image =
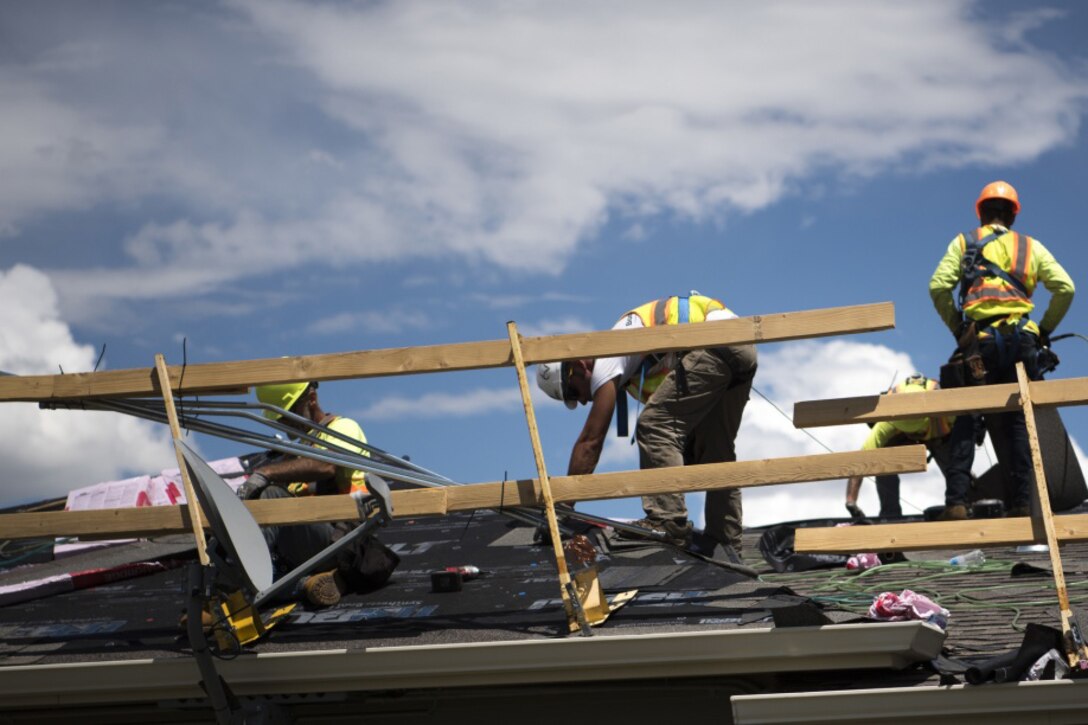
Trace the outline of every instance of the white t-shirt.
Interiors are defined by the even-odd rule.
[[[596,360],[590,379],[590,394],[592,398],[600,387],[614,378],[619,377],[619,385],[621,389],[637,371],[645,356],[640,353],[626,356],[602,358]],[[611,329],[628,329],[645,327],[638,314],[632,312],[625,315]],[[706,317],[706,321],[711,321],[735,318],[737,315],[726,309],[712,310]]]

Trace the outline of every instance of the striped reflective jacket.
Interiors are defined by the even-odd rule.
[[[672,296],[648,302],[625,313],[623,317],[633,314],[638,316],[645,327],[703,322],[709,313],[719,310],[729,310],[719,300],[698,294],[687,296]],[[627,383],[627,392],[637,400],[646,403],[675,365],[675,355],[670,353],[662,355],[647,355],[640,367]]]

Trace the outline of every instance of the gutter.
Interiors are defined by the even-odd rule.
[[[1050,725],[1078,724],[1086,722],[1085,705],[1088,701],[1088,681],[1057,680],[1053,681],[968,686],[883,688],[859,690],[757,695],[738,695],[731,698],[735,725],[757,725],[775,723],[814,725],[832,725],[838,723],[881,723],[885,725],[914,723],[962,725],[976,723],[990,725],[1021,725],[1025,723],[1046,723]]]
[[[635,635],[605,635],[583,638],[245,654],[232,660],[215,662],[220,673],[237,695],[298,694],[595,681],[674,678],[848,669],[900,668],[938,655],[946,634],[937,628],[917,621],[764,629],[744,629]],[[184,657],[0,667],[0,709],[203,698],[195,659]]]

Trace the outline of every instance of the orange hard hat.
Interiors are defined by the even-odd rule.
[[[1013,186],[1003,181],[996,181],[988,184],[983,188],[976,202],[976,211],[981,219],[981,204],[988,199],[1004,199],[1012,203],[1014,213],[1020,213],[1020,205],[1017,192]]]

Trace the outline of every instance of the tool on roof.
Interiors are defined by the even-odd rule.
[[[444,571],[451,572],[456,572],[460,574],[463,581],[469,581],[478,577],[481,573],[478,567],[471,565],[463,565],[461,566],[454,566],[446,567]]]

